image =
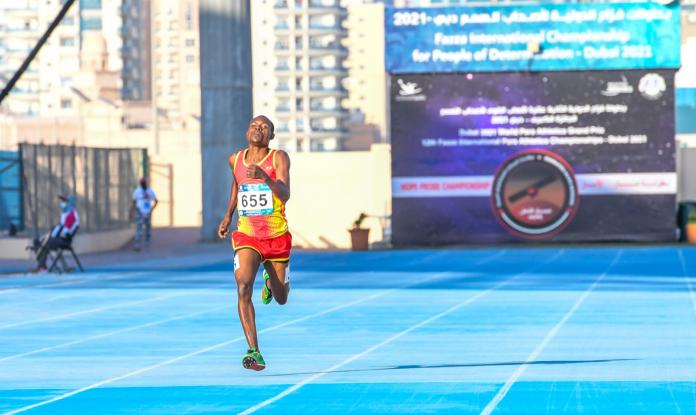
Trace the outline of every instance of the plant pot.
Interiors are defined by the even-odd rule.
[[[686,233],[688,242],[693,243],[691,244],[696,244],[696,223],[687,223],[686,226]]]
[[[369,249],[369,228],[355,228],[349,230],[351,237],[351,246],[353,251],[364,251]]]

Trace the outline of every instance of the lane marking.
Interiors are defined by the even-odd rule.
[[[0,357],[0,362],[6,361],[37,354],[44,352],[67,347],[95,340],[110,337],[115,335],[155,326],[171,322],[189,318],[199,315],[227,308],[230,306],[226,305],[209,308],[200,311],[160,320],[134,326],[131,326],[116,330],[67,342],[30,351],[4,357]]]
[[[555,255],[543,263],[539,264],[524,272],[516,274],[488,289],[483,291],[472,297],[412,326],[372,346],[367,349],[344,360],[287,388],[278,394],[255,405],[237,414],[239,415],[249,415],[291,394],[306,385],[352,362],[361,358],[385,345],[390,343],[411,332],[476,301],[503,286],[508,284],[514,280],[534,271],[537,268],[550,263],[562,255],[564,251],[562,250]]]
[[[504,398],[508,392],[530,365],[531,363],[535,361],[554,337],[584,302],[590,294],[615,265],[621,257],[623,251],[621,248],[617,253],[613,260],[608,267],[576,301],[567,313],[563,317],[547,334],[544,338],[524,361],[526,362],[519,366],[515,372],[509,377],[504,385],[482,411],[480,415],[490,415]]]
[[[119,303],[101,307],[78,311],[54,316],[24,321],[2,325],[0,325],[0,329],[4,329],[20,327],[35,324],[68,319],[73,317],[96,313],[103,311],[151,302],[158,301],[164,299],[186,295],[189,293],[173,293],[135,301]]]
[[[68,285],[72,285],[89,282],[94,282],[107,281],[121,279],[125,279],[153,274],[149,272],[138,272],[134,273],[129,273],[122,275],[121,274],[114,276],[106,276],[103,273],[97,274],[90,278],[80,278],[54,283],[40,284],[21,286],[17,286],[5,288],[0,288],[0,294],[4,294],[36,288],[47,288],[64,286]]]
[[[681,247],[678,251],[678,254],[681,266],[686,282],[688,289],[689,295],[692,303],[692,307],[696,312],[696,297],[693,288],[691,279],[688,275],[688,271],[686,267],[686,264]]]
[[[103,380],[81,388],[56,396],[52,398],[29,405],[5,413],[2,415],[13,415],[69,398],[84,392],[121,380],[135,376],[205,353],[219,349],[234,343],[246,340],[244,335],[219,343],[182,355],[111,378]],[[340,305],[332,307],[326,310],[269,327],[258,331],[259,334],[269,332],[327,314],[365,302],[388,294],[395,291],[424,283],[442,276],[450,275],[452,273],[440,273],[440,274],[417,281],[406,285],[402,287],[386,290]]]

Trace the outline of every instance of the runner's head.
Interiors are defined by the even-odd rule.
[[[145,177],[143,177],[139,180],[139,184],[143,189],[147,189],[148,185],[147,180]]]
[[[274,126],[270,119],[262,115],[260,115],[253,118],[250,122],[247,131],[247,140],[250,146],[263,147],[268,147],[270,142],[274,137]]]

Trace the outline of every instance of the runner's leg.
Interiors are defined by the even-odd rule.
[[[289,262],[282,262],[266,261],[263,265],[270,278],[268,280],[273,297],[278,304],[282,305],[286,303],[288,298],[290,287],[288,275],[289,266]]]
[[[238,297],[238,310],[240,321],[250,348],[258,350],[258,344],[257,333],[255,323],[255,312],[252,300],[253,285],[261,260],[261,256],[256,251],[246,248],[241,248],[235,254],[235,278],[237,283]]]

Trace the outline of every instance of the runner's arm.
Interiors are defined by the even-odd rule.
[[[266,175],[265,182],[270,188],[275,196],[279,198],[283,203],[287,203],[290,197],[290,174],[289,176],[290,160],[288,154],[284,151],[278,150],[276,154],[276,179],[275,181]]]
[[[230,190],[230,195],[227,209],[225,215],[221,221],[218,228],[218,236],[221,238],[225,238],[229,232],[228,230],[234,212],[236,208],[237,200],[237,193],[238,191],[236,181],[234,175],[234,160],[236,153],[229,157],[228,162],[232,171],[232,182]]]

